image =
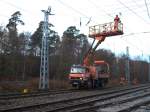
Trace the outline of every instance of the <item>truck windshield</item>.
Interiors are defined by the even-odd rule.
[[[79,67],[72,67],[71,69],[71,73],[85,73],[85,68],[81,67],[83,68]]]

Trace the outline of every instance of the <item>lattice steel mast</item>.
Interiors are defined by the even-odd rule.
[[[49,6],[48,10],[42,10],[42,11],[44,14],[44,20],[43,29],[42,44],[41,53],[41,57],[40,72],[40,78],[39,85],[39,89],[44,90],[48,89],[49,87],[49,45],[48,41],[49,33],[48,27],[49,17],[48,19],[49,15],[53,15],[55,14],[51,14],[51,9]]]

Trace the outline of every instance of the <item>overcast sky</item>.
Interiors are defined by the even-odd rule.
[[[22,14],[22,19],[25,23],[25,26],[19,26],[19,31],[25,31],[34,32],[38,26],[39,22],[44,19],[43,18],[43,14],[40,10],[47,9],[49,5],[50,6],[52,7],[52,11],[55,15],[49,17],[49,22],[54,23],[52,24],[56,27],[54,29],[58,32],[61,37],[63,32],[64,31],[70,26],[76,26],[76,27],[87,35],[88,35],[88,27],[92,25],[101,24],[113,21],[116,14],[120,15],[121,21],[123,22],[124,26],[124,35],[121,36],[109,37],[100,45],[100,48],[110,49],[111,51],[117,53],[115,54],[125,53],[127,45],[129,48],[130,55],[135,56],[142,56],[143,53],[143,58],[147,58],[147,60],[150,53],[150,17],[149,13],[150,7],[150,0],[0,0],[0,24],[5,25],[8,23],[8,20],[12,14],[16,11],[20,11]],[[91,17],[91,21],[87,26],[86,24]],[[81,19],[82,26],[80,26],[80,21]]]

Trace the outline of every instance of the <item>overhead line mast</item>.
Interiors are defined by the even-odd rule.
[[[41,53],[41,57],[40,72],[40,76],[39,89],[44,90],[48,89],[49,87],[49,42],[48,44],[49,31],[48,27],[49,21],[49,15],[53,15],[55,14],[51,14],[51,7],[49,7],[48,10],[42,10],[42,11],[44,14],[44,20],[43,29],[42,44]]]

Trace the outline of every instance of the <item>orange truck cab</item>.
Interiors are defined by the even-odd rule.
[[[81,65],[73,65],[71,68],[69,76],[70,83],[71,83],[73,87],[80,87],[86,85],[87,82],[90,76],[89,69],[88,68]]]

